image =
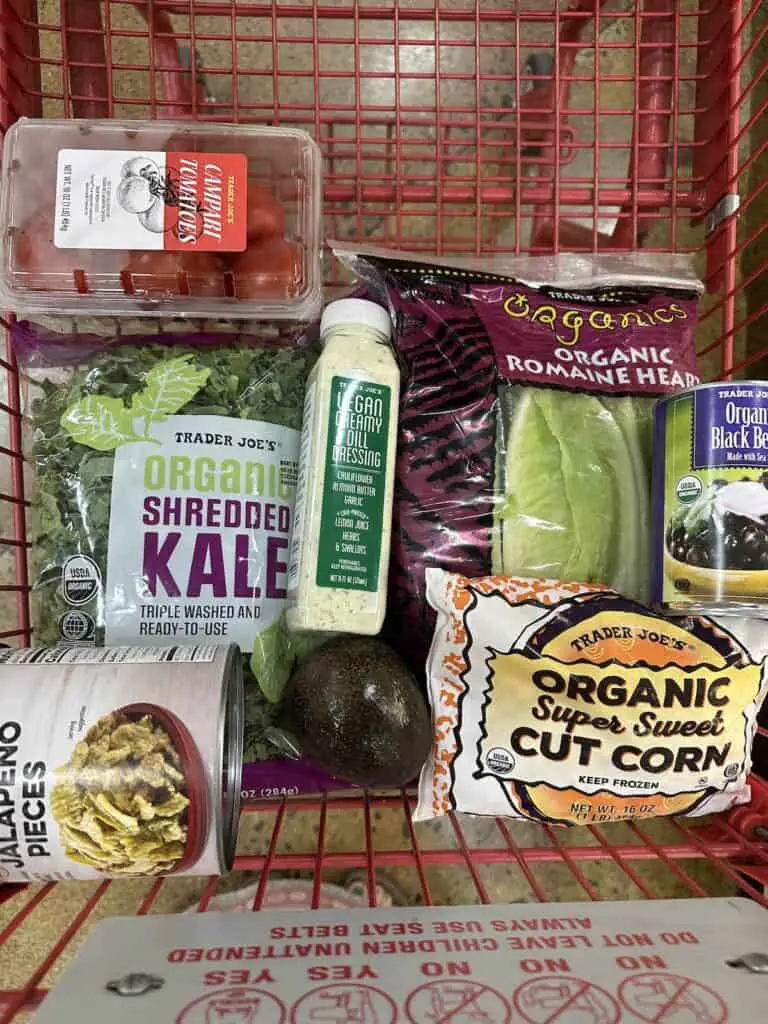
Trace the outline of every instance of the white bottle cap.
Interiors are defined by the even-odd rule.
[[[328,329],[341,325],[360,325],[370,327],[384,335],[387,340],[391,339],[392,327],[389,313],[382,306],[367,300],[355,298],[348,298],[335,301],[326,306],[322,314],[320,330],[322,337]]]

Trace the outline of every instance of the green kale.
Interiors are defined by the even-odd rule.
[[[283,759],[285,755],[266,738],[267,729],[276,726],[280,710],[279,706],[268,701],[248,669],[247,660],[244,666],[245,680],[244,748],[243,759],[245,764],[259,761]]]
[[[114,454],[116,448],[131,441],[150,440],[149,425],[173,414],[217,416],[264,421],[297,429],[301,429],[305,382],[317,354],[313,347],[263,348],[239,344],[191,349],[157,344],[108,347],[72,373],[65,385],[47,375],[36,381],[40,390],[31,407],[32,446],[30,454],[36,473],[31,512],[31,556],[37,643],[50,646],[60,641],[59,619],[69,608],[61,593],[62,567],[68,558],[79,553],[91,557],[101,570],[102,590],[82,609],[95,619],[97,643],[104,643],[104,607]],[[245,657],[246,684],[256,732],[263,733],[262,705],[269,706],[259,692]],[[267,745],[254,741],[249,746],[270,757]]]

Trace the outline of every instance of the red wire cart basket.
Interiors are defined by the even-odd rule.
[[[308,129],[324,149],[326,234],[411,250],[478,253],[645,248],[692,253],[706,286],[697,345],[705,377],[768,376],[768,8],[757,0],[246,0],[0,0],[0,129],[22,116],[171,117],[292,125]],[[373,906],[378,870],[388,874],[411,902],[459,903],[699,896],[744,891],[768,907],[768,784],[754,777],[752,805],[699,825],[673,819],[560,832],[502,821],[411,823],[409,793],[361,794],[257,802],[244,808],[237,869],[259,874],[252,907],[260,909],[270,878],[289,873],[312,876],[314,905],[321,900],[321,884],[359,870]],[[204,911],[222,882],[182,879],[0,888],[0,1023],[18,1019],[41,1000],[88,928],[105,915],[169,912],[193,902]],[[1,638],[14,645],[31,643],[19,385],[10,349],[4,360],[0,470]],[[755,764],[768,774],[768,729],[760,730]]]

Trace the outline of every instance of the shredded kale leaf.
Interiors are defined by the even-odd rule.
[[[317,356],[315,346],[263,348],[240,343],[221,347],[150,344],[107,347],[73,372],[62,386],[61,373],[34,373],[39,394],[31,404],[31,460],[36,473],[31,512],[31,559],[37,643],[50,647],[60,641],[59,618],[70,609],[61,594],[62,568],[68,558],[79,553],[91,557],[101,570],[102,588],[82,610],[95,619],[97,643],[104,644],[104,582],[106,578],[114,451],[119,444],[142,439],[135,425],[172,414],[217,416],[264,421],[300,430],[306,378]],[[249,752],[262,758],[275,756],[275,750],[261,738],[270,716],[276,713],[260,691],[250,668],[250,657],[244,657],[247,705],[246,739]],[[77,412],[91,413],[97,408],[100,428],[80,428]],[[179,384],[179,373],[173,374],[174,393],[167,388],[170,362],[186,367],[186,380]],[[265,688],[273,695],[273,688],[266,679]],[[93,415],[83,417],[92,425]]]
[[[267,729],[277,724],[280,710],[279,706],[267,700],[246,664],[244,668],[245,694],[244,731],[244,749],[243,758],[244,764],[267,760],[282,760],[286,755],[266,738]]]

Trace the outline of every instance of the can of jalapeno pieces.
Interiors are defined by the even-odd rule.
[[[61,647],[0,651],[0,881],[24,882],[174,874],[215,874],[227,872],[233,865],[239,813],[243,734],[242,658],[236,645],[186,647]]]
[[[768,618],[768,381],[738,381],[707,384],[660,399],[655,408],[653,459],[653,543],[652,596],[655,604],[666,611],[741,612]]]

